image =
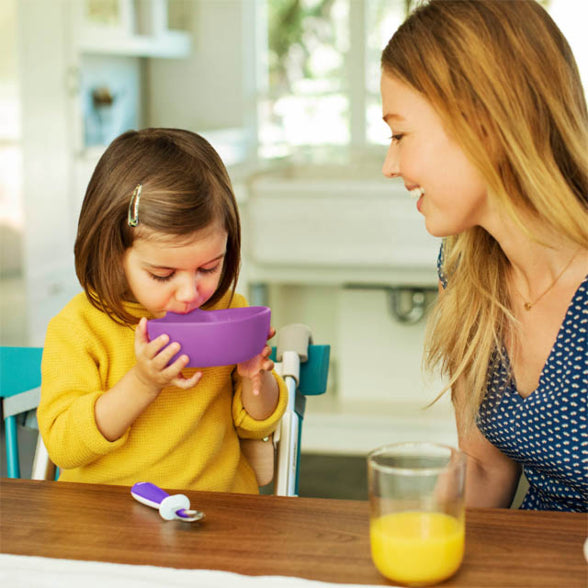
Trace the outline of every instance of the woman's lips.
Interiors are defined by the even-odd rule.
[[[423,188],[419,187],[415,187],[408,190],[411,197],[416,198],[418,198],[417,203],[417,209],[420,213],[421,212],[422,204],[424,196],[425,193]]]

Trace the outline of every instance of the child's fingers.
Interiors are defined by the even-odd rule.
[[[146,325],[147,321],[145,317],[140,319],[135,330],[135,342],[138,344],[147,344],[148,342],[147,330]]]
[[[169,350],[172,344],[168,346],[169,340],[169,335],[163,334],[146,344],[144,348],[144,353],[147,358],[151,360],[158,356],[162,353],[164,349]],[[175,351],[171,353],[167,359],[166,364],[179,349],[179,347],[176,347]],[[180,344],[174,344],[178,346]]]
[[[172,342],[158,352],[152,360],[154,367],[159,370],[163,370],[167,367],[171,367],[177,364],[179,360],[182,360],[181,365],[178,364],[179,370],[183,369],[188,362],[187,356],[183,355],[175,360],[173,364],[169,363],[175,355],[181,351],[181,345],[177,342]],[[187,358],[184,360],[181,358]]]
[[[164,334],[156,338],[152,341],[149,341],[146,326],[146,319],[142,317],[137,326],[135,332],[135,352],[138,359],[140,356],[148,360],[152,360],[157,354],[169,341],[169,337]]]
[[[269,340],[270,339],[274,337],[276,333],[276,329],[275,328],[270,326],[270,328],[267,339]]]
[[[182,389],[186,390],[195,387],[202,378],[202,372],[197,372],[189,378],[185,378],[181,376],[181,375],[173,379],[171,383],[176,386]]]
[[[251,377],[252,387],[252,394],[257,397],[260,393],[261,383],[261,377],[259,373],[252,378]]]
[[[176,343],[169,346],[170,347],[177,345],[175,349],[167,359],[161,369],[162,369],[161,373],[170,380],[179,376],[181,372],[189,362],[189,357],[185,354],[180,355],[174,362],[169,365],[167,365],[173,356],[179,351],[180,345]],[[167,354],[168,348],[166,348],[160,355]]]
[[[146,338],[147,335],[147,329],[146,327],[147,323],[147,319],[143,316],[142,319],[141,317],[137,326],[137,330],[142,333]]]

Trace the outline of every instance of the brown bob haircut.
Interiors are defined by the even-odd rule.
[[[125,309],[124,302],[132,300],[123,269],[123,255],[136,238],[157,239],[190,240],[194,233],[218,221],[228,234],[227,247],[219,286],[205,307],[213,306],[229,289],[234,294],[239,272],[241,239],[239,214],[228,173],[218,154],[206,140],[197,134],[186,130],[158,128],[123,133],[111,143],[99,161],[89,183],[81,209],[74,251],[76,274],[92,305],[106,313],[118,323],[129,325],[136,323],[137,319]],[[137,227],[129,227],[128,213],[131,197],[138,184],[142,184]]]

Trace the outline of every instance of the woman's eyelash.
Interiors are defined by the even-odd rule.
[[[393,134],[391,137],[391,141],[398,142],[403,138],[404,134],[405,133],[396,133],[398,134]]]

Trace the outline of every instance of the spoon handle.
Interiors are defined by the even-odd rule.
[[[132,496],[139,502],[158,510],[162,501],[169,496],[169,494],[154,484],[149,482],[140,482],[133,485],[131,492]]]
[[[139,502],[159,511],[161,517],[167,520],[177,519],[192,522],[203,519],[204,514],[199,511],[189,510],[190,504],[188,497],[182,494],[170,495],[156,485],[149,482],[140,482],[133,485],[131,489],[131,495]]]

